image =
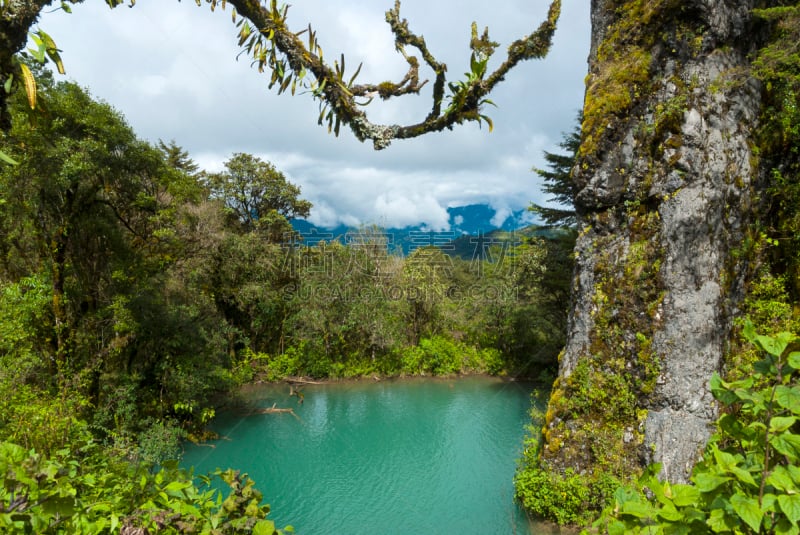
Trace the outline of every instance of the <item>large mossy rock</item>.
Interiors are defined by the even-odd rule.
[[[747,240],[759,180],[754,138],[761,111],[761,88],[749,73],[749,58],[757,45],[751,0],[732,2],[724,0],[592,0],[592,43],[585,101],[582,146],[574,174],[580,188],[576,206],[584,219],[577,245],[577,264],[568,340],[546,418],[541,467],[554,474],[571,471],[593,477],[601,471],[624,479],[649,462],[661,462],[666,478],[684,482],[707,439],[717,412],[707,384],[713,372],[719,369],[743,291],[744,255],[738,254]]]

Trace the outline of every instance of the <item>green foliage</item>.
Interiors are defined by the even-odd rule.
[[[770,2],[771,7],[755,10],[755,15],[765,23],[769,31],[767,41],[758,51],[753,59],[753,74],[764,86],[762,110],[758,137],[760,157],[766,170],[772,168],[767,190],[765,209],[762,215],[763,227],[769,229],[768,238],[773,246],[768,258],[776,275],[785,274],[789,292],[795,301],[800,293],[800,210],[800,187],[797,178],[800,167],[800,107],[797,102],[800,97],[800,55],[797,50],[797,43],[800,38],[800,5],[796,1],[784,2]]]
[[[526,509],[538,517],[552,519],[562,525],[581,525],[592,518],[587,516],[588,511],[586,507],[589,501],[590,488],[587,484],[587,478],[568,471],[563,477],[557,476],[545,470],[538,469],[519,472],[515,480],[516,492],[515,496],[523,505]]]
[[[24,94],[11,99],[15,127],[0,142],[0,150],[21,160],[18,166],[0,166],[0,336],[0,439],[20,445],[22,451],[8,445],[9,464],[22,462],[9,473],[0,504],[6,530],[51,533],[120,531],[123,526],[166,532],[234,533],[252,528],[273,532],[247,480],[224,474],[242,494],[229,500],[212,496],[164,462],[179,455],[181,440],[203,437],[202,429],[214,415],[214,395],[257,377],[276,381],[290,376],[345,377],[479,373],[533,375],[553,359],[563,341],[573,233],[552,232],[547,239],[508,240],[477,247],[473,261],[453,260],[437,247],[420,247],[406,259],[389,253],[389,240],[381,229],[368,227],[348,234],[346,243],[304,244],[291,233],[287,218],[306,215],[310,205],[276,168],[247,154],[235,154],[224,172],[207,178],[179,145],[160,143],[157,148],[137,138],[118,112],[73,83],[56,83],[38,71],[37,97],[49,113],[29,122]],[[162,476],[125,464],[120,458],[163,464]],[[22,475],[26,469],[45,471],[48,477]]]
[[[608,467],[598,463],[591,472],[578,473],[569,467],[561,474],[542,463],[542,449],[545,445],[542,430],[553,418],[549,405],[547,413],[537,400],[547,398],[537,391],[532,394],[531,424],[528,428],[522,457],[514,479],[515,497],[525,509],[537,517],[556,522],[561,525],[586,525],[596,518],[598,507],[610,502],[614,493],[621,483],[621,479],[616,477],[609,471]],[[547,444],[548,448],[561,448],[560,440],[551,438]],[[606,448],[616,446],[606,444]]]
[[[800,435],[797,424],[800,419],[800,337],[786,332],[773,336],[757,335],[751,323],[744,330],[745,337],[761,351],[763,358],[755,364],[753,374],[743,379],[727,382],[715,375],[711,382],[712,394],[727,409],[717,424],[718,429],[693,472],[690,486],[659,481],[657,474],[660,468],[655,465],[643,475],[637,487],[622,487],[617,490],[614,502],[594,525],[595,529],[607,533],[760,533],[779,534],[800,532],[800,468]]]
[[[578,192],[578,187],[572,178],[571,173],[572,169],[575,164],[581,141],[581,132],[582,114],[578,115],[578,125],[569,133],[565,133],[559,147],[566,152],[562,154],[552,153],[545,151],[544,157],[550,170],[533,168],[534,172],[543,179],[542,191],[550,195],[550,201],[557,203],[560,207],[554,208],[532,204],[528,209],[539,215],[547,225],[570,227],[576,227],[578,220],[574,207],[575,198]]]
[[[299,198],[300,188],[286,180],[285,176],[271,164],[249,154],[237,153],[225,162],[226,172],[208,175],[207,184],[211,191],[212,197],[222,200],[226,208],[241,225],[245,231],[260,230],[264,232],[274,241],[279,242],[291,233],[291,227],[286,224],[287,219],[308,217],[311,207],[311,202]]]
[[[794,2],[787,2],[792,5],[754,10],[755,14],[771,25],[772,34],[767,44],[760,49],[753,62],[753,74],[766,84],[766,106],[764,117],[768,123],[762,126],[763,134],[767,136],[771,145],[776,144],[786,146],[793,144],[800,135],[800,112],[797,105],[798,91],[800,91],[800,58],[796,46],[800,33],[800,7]]]
[[[92,443],[76,443],[47,456],[9,442],[0,442],[0,472],[4,481],[0,491],[0,532],[11,534],[103,534],[121,532],[163,533],[167,534],[190,533],[226,534],[247,533],[272,535],[292,532],[291,527],[276,531],[273,521],[266,519],[270,507],[262,504],[262,495],[247,476],[236,471],[217,471],[210,477],[195,478],[192,473],[177,468],[177,463],[167,462],[155,473],[146,464],[134,465],[112,456],[105,450]]]
[[[87,400],[76,393],[61,392],[57,397],[35,385],[13,383],[13,388],[3,384],[3,394],[0,400],[0,440],[13,441],[27,448],[34,448],[46,455],[55,451],[67,444],[90,437],[89,429],[79,417],[87,412],[88,405]]]
[[[502,366],[498,351],[490,348],[481,350],[439,335],[429,338],[423,338],[417,346],[410,347],[402,351],[402,373],[409,375],[451,375],[463,373],[487,371],[497,373]]]
[[[145,462],[151,464],[159,463],[167,460],[179,458],[182,452],[181,443],[187,436],[186,431],[179,426],[175,422],[167,421],[166,422],[158,421],[145,428],[138,438],[138,447],[139,457]]]
[[[303,347],[298,348],[292,347],[281,354],[273,358],[268,360],[268,372],[267,376],[268,380],[273,381],[292,376],[297,376],[301,375],[301,360],[303,352]]]

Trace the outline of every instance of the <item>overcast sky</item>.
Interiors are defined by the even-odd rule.
[[[279,95],[267,89],[268,77],[252,68],[245,55],[237,62],[236,30],[227,11],[212,13],[205,1],[199,9],[193,1],[138,0],[133,8],[119,7],[112,11],[100,0],[74,6],[72,15],[58,10],[43,16],[38,24],[54,38],[62,53],[68,76],[122,112],[139,136],[152,141],[175,139],[205,170],[216,171],[235,152],[249,152],[276,164],[314,205],[310,221],[321,225],[375,223],[391,228],[424,223],[434,230],[447,230],[447,207],[488,202],[498,211],[497,224],[509,212],[543,200],[532,166],[543,166],[542,151],[557,151],[562,132],[571,130],[582,102],[590,33],[589,0],[565,0],[552,51],[546,59],[526,62],[513,70],[490,98],[498,105],[485,110],[494,120],[494,132],[472,123],[412,140],[397,140],[387,149],[376,153],[370,142],[360,143],[344,127],[338,138],[317,124],[318,106],[309,95]],[[436,58],[446,63],[451,77],[468,71],[470,24],[474,20],[501,44],[495,66],[511,41],[534,30],[545,17],[548,0],[402,0],[401,16],[408,19],[411,29],[424,36]],[[295,0],[289,9],[288,24],[298,31],[311,23],[328,60],[344,53],[349,72],[364,62],[358,81],[362,83],[402,78],[407,66],[394,50],[393,37],[383,16],[394,0]],[[369,108],[373,122],[408,124],[423,119],[430,107],[430,94],[405,97],[394,104],[373,103]]]

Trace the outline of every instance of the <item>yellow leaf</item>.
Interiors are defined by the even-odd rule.
[[[36,105],[36,91],[37,93],[35,78],[27,65],[23,63],[20,63],[20,67],[25,88],[31,109],[35,109]]]

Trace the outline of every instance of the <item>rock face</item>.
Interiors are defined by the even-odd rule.
[[[751,147],[761,108],[760,86],[748,76],[748,56],[753,46],[751,13],[754,0],[633,0],[592,0],[593,33],[584,114],[583,143],[574,175],[581,189],[576,202],[584,222],[577,245],[577,264],[568,338],[546,420],[543,464],[554,472],[603,470],[619,476],[650,462],[662,462],[663,475],[674,481],[684,481],[708,438],[716,413],[707,380],[719,369],[742,290],[743,269],[734,253],[746,237],[755,187],[757,161]]]

